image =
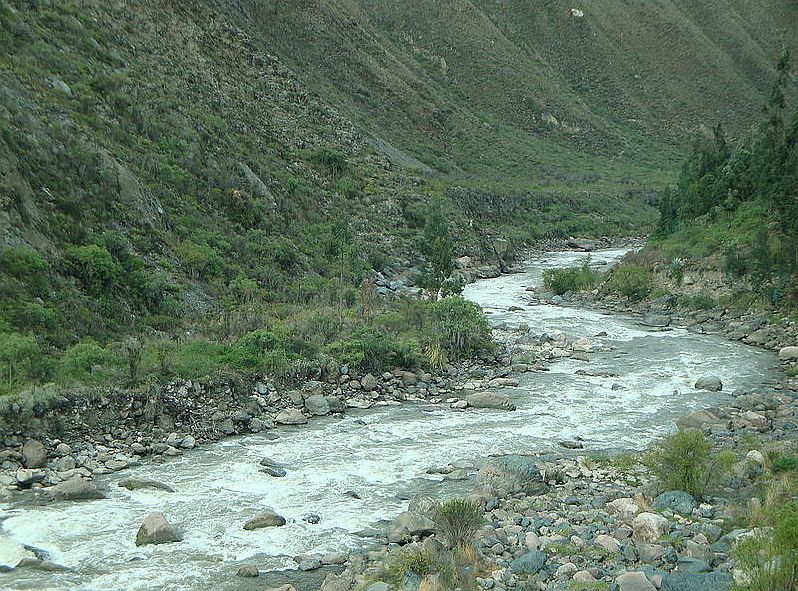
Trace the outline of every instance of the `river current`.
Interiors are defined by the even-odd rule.
[[[505,451],[551,451],[560,440],[582,436],[587,450],[642,449],[655,439],[675,429],[674,420],[684,413],[720,402],[735,388],[752,387],[777,380],[778,363],[774,354],[719,337],[694,334],[682,329],[656,331],[639,325],[633,318],[581,309],[531,304],[527,287],[540,285],[544,268],[577,264],[586,254],[567,252],[533,256],[523,272],[472,283],[463,295],[482,306],[493,322],[513,327],[526,322],[535,333],[564,331],[569,341],[582,336],[610,350],[591,354],[591,362],[563,359],[552,364],[550,371],[521,374],[519,387],[503,389],[519,407],[515,412],[488,410],[452,411],[447,404],[413,403],[348,412],[343,418],[323,417],[301,427],[278,427],[279,440],[271,441],[261,434],[232,438],[191,451],[164,464],[149,463],[97,479],[109,498],[95,501],[0,507],[0,553],[9,540],[45,550],[52,562],[68,567],[70,571],[49,573],[25,568],[0,575],[0,590],[227,590],[251,588],[234,573],[241,563],[254,563],[262,570],[294,567],[293,555],[344,551],[367,543],[358,533],[405,509],[413,491],[449,496],[458,492],[458,484],[440,483],[442,477],[425,473],[428,468]],[[184,529],[185,540],[178,543],[137,548],[133,539],[142,520],[151,511],[160,511]],[[264,508],[271,508],[288,518],[285,527],[244,532],[242,524]],[[118,481],[129,476],[152,478],[172,486],[176,493],[148,490],[128,491],[117,486]],[[703,375],[719,375],[725,384],[723,393],[695,392],[692,384]],[[258,462],[266,456],[287,466],[288,476],[276,479],[260,472]],[[609,250],[591,254],[591,264],[601,266],[613,264],[625,251]],[[612,373],[614,377],[591,377],[575,373],[581,369]],[[301,518],[310,512],[321,516],[320,524],[309,524]],[[357,491],[359,499],[348,495],[346,491]]]

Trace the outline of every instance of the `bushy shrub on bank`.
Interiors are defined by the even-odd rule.
[[[546,269],[543,273],[543,278],[544,286],[556,294],[561,295],[567,292],[572,292],[583,291],[591,289],[599,283],[601,277],[600,273],[590,268],[588,261],[584,261],[581,265],[569,268],[564,268]]]

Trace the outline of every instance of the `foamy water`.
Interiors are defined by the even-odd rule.
[[[692,334],[683,330],[651,332],[627,318],[586,310],[530,305],[525,286],[540,285],[542,268],[576,263],[584,254],[551,253],[531,261],[529,272],[469,284],[464,295],[483,306],[492,318],[512,326],[526,322],[535,333],[561,331],[571,339],[582,336],[614,350],[593,355],[590,363],[566,359],[553,364],[549,372],[520,375],[520,387],[504,389],[519,407],[515,412],[485,410],[451,411],[446,405],[412,404],[349,413],[342,419],[324,417],[301,427],[280,428],[277,442],[258,435],[230,439],[195,450],[164,464],[148,464],[97,480],[110,491],[107,500],[0,509],[3,535],[50,552],[52,561],[74,569],[66,574],[26,570],[0,575],[0,589],[90,589],[171,590],[240,589],[249,584],[234,576],[240,560],[255,563],[263,570],[294,566],[292,555],[346,550],[366,543],[355,533],[405,509],[410,490],[422,488],[427,494],[450,495],[458,490],[425,473],[427,468],[502,451],[544,451],[554,449],[558,440],[583,436],[588,451],[610,448],[640,449],[674,428],[674,420],[686,412],[715,404],[733,390],[775,379],[778,364],[773,354],[717,337]],[[135,548],[134,537],[143,517],[156,509],[184,528],[185,538],[181,543]],[[286,527],[244,532],[243,523],[264,508],[272,508],[289,519]],[[116,483],[129,475],[152,478],[171,485],[177,492],[123,490]],[[699,376],[710,374],[722,377],[725,393],[695,392],[691,386]],[[288,476],[275,479],[258,471],[258,462],[266,456],[287,465]],[[624,251],[605,251],[592,255],[592,261],[614,262]],[[614,372],[618,377],[604,378],[575,375],[578,369]],[[301,518],[308,513],[318,513],[322,522],[313,526]],[[353,489],[361,500],[343,494]],[[522,306],[525,310],[509,312],[509,306]]]

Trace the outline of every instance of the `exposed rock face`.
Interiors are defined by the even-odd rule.
[[[481,392],[467,396],[466,399],[469,407],[480,409],[485,409],[516,410],[516,407],[507,395],[490,392]]]
[[[59,501],[82,500],[102,499],[106,496],[100,492],[94,483],[86,480],[79,476],[76,476],[68,480],[62,482],[50,489],[50,493],[53,499]]]
[[[499,496],[506,496],[513,493],[520,492],[532,495],[544,493],[548,488],[544,482],[543,477],[533,457],[512,454],[490,458],[479,471],[476,478],[477,490],[483,494]]]
[[[160,544],[177,542],[182,540],[182,535],[178,528],[169,523],[163,514],[159,512],[153,512],[146,517],[139,529],[137,533],[135,542],[136,546],[140,546],[150,544]]]
[[[723,387],[721,380],[715,376],[706,376],[698,379],[695,384],[695,389],[700,390],[712,391],[713,392],[721,391]]]
[[[23,445],[22,452],[22,459],[24,467],[31,469],[44,467],[47,459],[46,448],[39,440],[29,440]]]
[[[282,516],[273,511],[265,511],[260,513],[245,523],[243,529],[248,530],[253,530],[268,527],[278,527],[286,525],[286,519]]]

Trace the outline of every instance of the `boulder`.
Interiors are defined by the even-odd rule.
[[[275,418],[275,423],[286,425],[294,425],[305,424],[308,422],[306,417],[302,414],[301,410],[294,408],[288,408],[279,412]]]
[[[580,337],[573,342],[571,347],[572,351],[579,352],[592,352],[592,344],[590,340],[584,337]]]
[[[465,398],[469,407],[480,409],[496,409],[513,411],[516,410],[515,404],[513,404],[508,396],[503,394],[490,392],[482,392],[469,395]]]
[[[676,422],[677,426],[680,430],[697,429],[701,429],[704,425],[711,424],[715,424],[721,421],[720,417],[719,417],[710,410],[699,410],[680,417]]]
[[[278,527],[286,525],[286,519],[275,512],[269,510],[258,514],[244,524],[243,529],[246,530],[252,530],[270,527]]]
[[[651,543],[655,542],[670,531],[670,524],[668,520],[660,515],[648,512],[644,512],[635,517],[632,523],[633,533],[633,538],[637,541]]]
[[[516,493],[524,493],[528,495],[538,495],[544,493],[548,488],[536,463],[534,457],[515,454],[490,457],[480,469],[476,478],[476,486],[480,493],[495,496],[505,496]]]
[[[119,481],[118,486],[128,490],[151,489],[160,490],[171,493],[175,492],[173,488],[163,483],[153,480],[144,478],[130,477]]]
[[[653,585],[647,578],[643,572],[627,572],[617,577],[616,581],[619,587],[619,591],[656,591],[656,589]]]
[[[363,390],[370,391],[375,389],[377,385],[377,380],[373,375],[369,373],[362,377],[361,382],[361,386]]]
[[[683,491],[666,491],[655,498],[653,506],[655,510],[669,510],[684,515],[690,515],[696,506],[696,501],[691,495]]]
[[[644,315],[640,322],[642,325],[650,327],[663,328],[669,326],[671,323],[672,319],[670,315],[659,313],[651,313]]]
[[[169,523],[163,514],[159,512],[153,512],[147,516],[138,530],[135,541],[136,546],[140,546],[150,544],[161,544],[182,541],[182,536],[178,528]]]
[[[567,242],[568,246],[573,249],[581,250],[587,252],[591,252],[597,250],[597,244],[594,240],[575,238],[569,238]]]
[[[75,476],[56,485],[50,489],[50,493],[53,499],[57,501],[88,500],[105,498],[105,495],[100,492],[94,483],[86,480],[79,476]]]
[[[305,399],[304,404],[307,411],[316,416],[321,416],[329,414],[331,410],[329,402],[325,396],[316,394],[310,396]]]
[[[613,537],[609,535],[603,534],[597,535],[594,541],[597,546],[603,549],[609,553],[614,554],[620,552],[620,545],[618,541]]]
[[[779,360],[784,361],[789,361],[798,360],[798,346],[787,346],[780,349],[778,354]]]
[[[712,572],[704,574],[666,573],[662,575],[662,591],[728,591],[732,588],[733,580],[731,574],[724,572]]]
[[[406,540],[409,537],[427,535],[433,533],[435,529],[435,523],[427,517],[411,511],[405,511],[397,516],[392,522],[389,535],[389,540],[398,542]]]
[[[770,430],[770,423],[767,417],[759,413],[752,411],[746,411],[741,415],[741,419],[744,425],[755,429],[761,432],[765,432]]]
[[[11,539],[4,535],[0,534],[0,573],[5,570],[9,570],[14,568],[24,561],[32,560],[36,560],[36,555],[21,544]]]
[[[510,570],[516,574],[528,574],[530,575],[538,573],[543,567],[546,561],[546,555],[542,552],[538,550],[530,550],[530,551],[513,560],[510,564]]]
[[[22,462],[25,467],[31,469],[40,468],[44,466],[47,459],[46,448],[40,441],[31,439],[24,444],[22,450]]]
[[[702,377],[697,380],[694,386],[695,390],[702,390],[714,392],[721,391],[723,387],[722,382],[719,377],[713,376],[705,376],[707,377]]]
[[[243,565],[238,569],[236,574],[241,577],[248,578],[254,578],[259,577],[260,572],[256,566],[252,565]]]
[[[691,574],[706,573],[712,570],[710,565],[706,562],[697,558],[687,556],[683,556],[678,559],[677,566],[678,573]]]
[[[606,508],[607,513],[616,516],[622,521],[630,524],[640,512],[640,509],[636,501],[632,498],[619,498],[607,503]]]

